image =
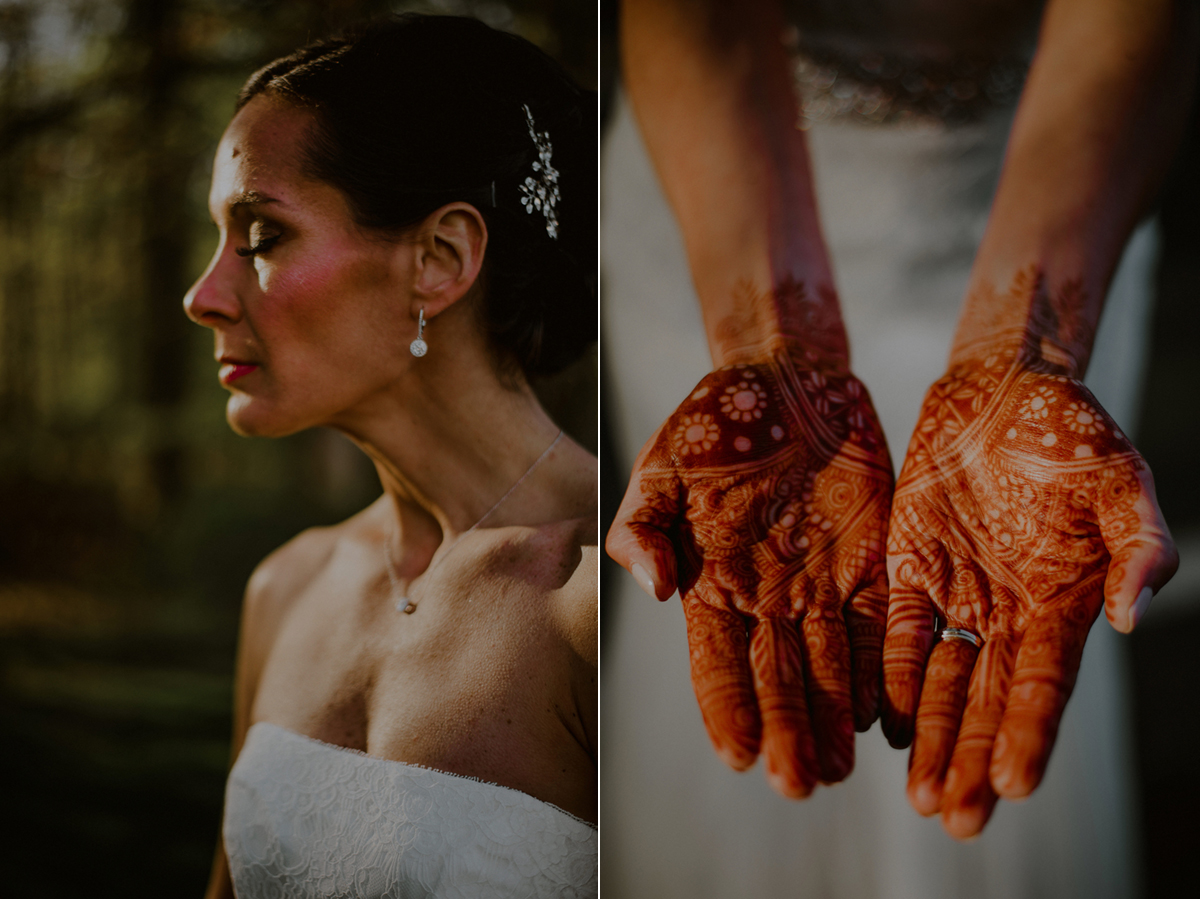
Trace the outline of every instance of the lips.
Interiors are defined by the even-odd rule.
[[[227,386],[257,370],[260,366],[256,363],[229,357],[222,357],[218,360],[221,364],[219,371],[219,379],[222,384]]]

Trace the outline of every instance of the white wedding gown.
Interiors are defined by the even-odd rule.
[[[1141,891],[1123,645],[1102,616],[1092,631],[1043,785],[1022,805],[1000,802],[983,836],[969,845],[951,841],[937,820],[918,817],[905,800],[907,753],[889,748],[877,725],[857,739],[857,766],[847,781],[797,803],[770,791],[760,765],[742,775],[725,768],[711,749],[690,683],[684,620],[678,599],[656,604],[622,571],[609,610],[602,661],[602,811],[606,838],[601,869],[605,899],[830,897],[834,899],[1026,899],[1125,899]],[[898,468],[925,391],[941,373],[999,170],[1011,113],[1000,109],[978,124],[955,127],[818,123],[808,132],[824,229],[832,252],[855,371],[871,391]],[[618,100],[602,154],[602,309],[606,387],[622,464],[626,464],[711,366],[680,238],[626,104]],[[1128,434],[1134,427],[1157,242],[1153,226],[1143,226],[1130,242],[1107,303],[1087,381],[1100,401]]]
[[[597,892],[597,831],[595,826],[520,791],[436,770],[378,758],[309,738],[265,722],[253,725],[228,781],[223,836],[237,899],[595,899]]]

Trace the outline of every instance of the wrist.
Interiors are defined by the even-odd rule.
[[[823,284],[812,290],[804,282],[789,280],[771,290],[757,290],[750,282],[739,282],[719,316],[705,316],[713,362],[717,367],[759,361],[782,353],[804,367],[849,371],[848,343],[835,290]]]
[[[1021,370],[1082,380],[1088,357],[1079,358],[1071,349],[1061,346],[1048,338],[1029,333],[1012,332],[995,332],[964,341],[956,338],[947,362],[947,373],[972,368],[1005,369],[1016,367]]]
[[[1040,265],[1027,265],[1009,279],[1007,290],[999,291],[990,282],[979,279],[970,289],[949,354],[948,369],[973,364],[991,365],[991,360],[1000,357],[1031,371],[1082,378],[1089,360],[1099,312],[1099,303],[1092,301],[1081,277],[1051,277]]]

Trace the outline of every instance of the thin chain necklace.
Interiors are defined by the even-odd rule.
[[[423,574],[430,575],[441,565],[462,539],[471,533],[493,514],[500,506],[533,472],[548,456],[565,433],[560,429],[554,440],[493,506],[488,510],[472,525],[457,537],[438,562]],[[395,566],[390,547],[396,536],[394,528],[389,520],[388,534],[383,545],[385,567],[391,587],[392,595],[396,597],[394,605],[397,610],[409,614],[416,610],[416,605],[402,590],[394,570]]]

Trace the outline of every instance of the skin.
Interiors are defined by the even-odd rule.
[[[278,436],[315,426],[337,427],[373,458],[385,493],[367,509],[337,526],[306,531],[264,560],[247,586],[237,668],[233,754],[235,759],[250,726],[261,721],[380,758],[413,763],[509,786],[595,822],[597,611],[596,459],[565,436],[498,508],[488,513],[551,444],[558,432],[521,377],[502,381],[479,323],[480,277],[487,246],[487,228],[475,208],[456,202],[440,209],[403,235],[381,235],[358,227],[341,192],[304,174],[297,147],[311,123],[308,114],[266,95],[254,99],[233,118],[216,153],[210,207],[221,237],[213,260],[184,300],[189,317],[214,331],[216,358],[254,366],[230,382],[227,420],[242,435]],[[208,897],[232,896],[226,858],[219,844]],[[398,612],[385,561],[385,540],[399,586],[418,608],[410,615]],[[425,311],[428,354],[417,360],[406,349],[417,334],[418,310]]]
[[[1089,629],[1102,607],[1113,628],[1129,633],[1145,613],[1151,597],[1173,574],[1179,562],[1145,462],[1082,383],[1105,295],[1127,237],[1157,188],[1186,118],[1198,33],[1194,3],[1056,0],[1046,7],[1036,54],[1014,123],[1002,178],[974,268],[946,374],[929,391],[897,485],[887,548],[891,599],[884,657],[884,728],[894,746],[912,745],[908,798],[921,814],[939,814],[948,834],[966,840],[982,831],[999,797],[1022,800],[1041,782]],[[933,614],[971,630],[985,640],[980,652],[959,640],[934,644]]]
[[[647,0],[626,4],[622,21],[626,83],[645,138],[684,237],[715,366],[640,453],[605,548],[660,600],[679,590],[687,621],[693,684],[714,748],[731,767],[743,771],[762,753],[767,780],[783,796],[805,798],[819,781],[840,781],[854,768],[854,729],[866,730],[878,715],[880,657],[885,617],[884,538],[893,478],[887,448],[866,390],[850,371],[845,333],[816,209],[804,134],[793,127],[797,112],[778,31],[781,22],[770,4],[685,4]]]
[[[762,751],[769,781],[782,794],[801,799],[820,781],[841,781],[853,767],[855,723],[863,730],[876,718],[886,593],[882,555],[892,470],[866,392],[854,377],[810,368],[783,352],[765,362],[725,365],[702,380],[639,458],[638,479],[618,516],[621,527],[609,536],[610,552],[620,552],[617,539],[636,540],[634,551],[651,552],[660,566],[655,580],[681,592],[688,629],[693,683],[709,734],[719,755],[734,769],[745,770]]]
[[[1043,776],[1063,710],[1072,690],[1088,631],[1104,605],[1118,629],[1133,628],[1139,592],[1159,588],[1176,569],[1175,549],[1154,498],[1153,479],[1139,454],[1079,380],[1043,368],[1012,350],[955,367],[929,391],[896,491],[888,545],[891,604],[889,609],[887,733],[903,746],[916,723],[908,790],[913,806],[927,815],[942,811],[948,831],[957,836],[978,833],[999,794],[1017,800],[1033,792]],[[985,643],[979,652],[964,640],[945,640],[932,649],[934,609],[945,623],[977,633]]]
[[[1162,178],[1186,116],[1197,32],[1195,5],[1171,0],[1052,0],[1046,6],[1037,53],[1019,108],[989,225],[975,262],[947,373],[930,390],[893,498],[882,435],[858,474],[862,502],[890,518],[887,565],[891,580],[883,670],[883,726],[893,746],[914,744],[908,793],[921,814],[939,813],[950,835],[969,839],[983,828],[998,796],[1023,799],[1040,783],[1089,628],[1102,605],[1114,626],[1128,632],[1177,566],[1145,462],[1081,383],[1107,287],[1127,238]],[[734,768],[745,769],[762,749],[770,781],[785,796],[804,797],[817,779],[835,780],[849,772],[845,718],[846,696],[860,729],[875,718],[869,685],[879,651],[873,599],[857,620],[846,613],[872,592],[851,578],[822,606],[811,585],[828,579],[822,559],[848,558],[864,536],[878,534],[870,515],[829,516],[822,552],[778,551],[818,537],[804,522],[779,538],[778,484],[819,483],[847,461],[839,453],[854,446],[833,409],[827,421],[795,414],[782,397],[799,396],[805,379],[820,374],[843,396],[853,389],[864,434],[879,432],[864,390],[853,377],[791,84],[779,4],[626,0],[622,18],[625,85],[665,193],[677,215],[716,368],[649,441],[634,465],[629,490],[606,541],[608,552],[660,600],[679,588],[687,615],[694,685],[716,750]],[[786,433],[787,451],[761,439],[741,453],[716,401],[741,372],[730,366],[745,365],[762,377],[770,419]],[[812,612],[845,620],[850,645],[808,640]],[[935,616],[981,635],[983,652],[960,640],[933,645]],[[714,426],[696,453],[678,441],[699,424]],[[771,720],[791,722],[773,739]]]

